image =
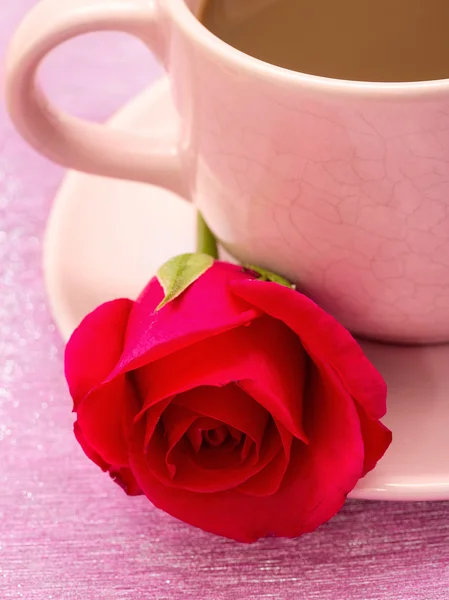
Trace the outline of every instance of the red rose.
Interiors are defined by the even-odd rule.
[[[174,300],[155,312],[164,295],[161,285],[154,277],[136,302],[124,298],[103,304],[84,319],[69,341],[66,353],[66,374],[77,415],[75,433],[87,456],[113,477],[130,494],[144,493],[156,506],[184,521],[217,534],[247,542],[269,535],[293,537],[312,530],[335,514],[359,479],[376,465],[391,441],[391,433],[377,420],[385,414],[386,384],[349,333],[342,326],[304,295],[280,284],[258,280],[255,274],[228,263],[217,262]]]

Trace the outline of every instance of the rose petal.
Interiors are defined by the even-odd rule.
[[[249,388],[257,390],[257,399],[262,406],[297,437],[306,442],[306,437],[302,425],[302,397],[305,379],[305,354],[294,333],[278,320],[265,316],[255,320],[247,327],[241,327],[204,340],[148,365],[136,372],[138,386],[145,397],[143,410],[167,396],[184,393],[200,386],[223,386],[230,383],[242,381],[241,387],[245,389]],[[223,415],[219,419],[241,429],[229,420],[231,416]]]
[[[362,436],[364,443],[364,461],[363,476],[374,468],[378,461],[384,454],[390,445],[392,440],[392,432],[384,425],[380,421],[370,419],[360,407],[357,407],[359,416]]]
[[[337,402],[344,402],[352,401],[358,416],[359,426],[364,446],[364,466],[361,476],[365,475],[368,471],[372,470],[383,455],[391,443],[392,437],[391,431],[378,420],[370,418],[359,403],[354,402],[348,392],[336,394]],[[340,381],[337,382],[338,376],[330,366],[322,363],[317,363],[314,367],[319,373],[319,377],[325,381],[330,381],[332,386],[341,386],[340,389],[344,391],[344,384]],[[336,410],[339,409],[337,404]]]
[[[170,404],[173,398],[174,397],[169,397],[153,405],[144,412],[141,411],[134,419],[134,423],[138,422],[142,417],[142,415],[145,415],[145,437],[144,444],[146,448],[156,428],[163,413]]]
[[[270,463],[262,470],[243,483],[238,486],[238,491],[239,491],[245,494],[256,496],[269,496],[276,493],[279,489],[288,466],[288,459],[281,449]]]
[[[109,474],[113,481],[123,489],[127,495],[131,496],[142,495],[142,492],[138,484],[135,479],[134,475],[131,470],[131,469],[123,467],[121,468],[116,468],[112,466],[109,469]]]
[[[355,486],[363,471],[364,451],[364,444],[360,428],[360,422],[356,406],[351,396],[346,390],[335,372],[330,369],[325,373],[315,365],[310,365],[308,383],[305,399],[307,410],[305,414],[305,426],[310,438],[310,450],[307,454],[308,458],[314,458],[307,466],[307,479],[323,480],[316,485],[318,493],[320,489],[326,488],[330,485],[347,493]],[[292,480],[297,477],[293,469],[289,470]],[[334,465],[339,465],[338,472]]]
[[[201,472],[205,477],[209,477],[209,472],[215,472],[220,471],[223,473],[219,477],[227,478],[229,470],[235,471],[240,470],[242,466],[239,457],[239,450],[229,454],[227,445],[223,445],[213,448],[203,445],[198,453],[193,453],[190,448],[185,449],[181,445],[177,445],[172,452],[173,462],[184,469],[186,477],[189,478],[189,464],[193,462],[195,473]],[[254,466],[246,464],[243,469]]]
[[[135,304],[129,319],[124,350],[116,369],[111,377],[130,370],[135,369],[218,333],[229,330],[249,322],[260,315],[259,311],[249,306],[229,291],[228,282],[232,280],[244,280],[250,277],[241,267],[227,263],[216,261],[213,266],[197,280],[180,296],[155,313],[155,309],[163,297],[163,291],[157,279],[153,278]]]
[[[77,440],[87,457],[104,471],[109,473],[112,479],[124,490],[127,495],[141,495],[142,491],[138,485],[132,472],[128,467],[119,467],[110,465],[103,460],[100,455],[95,452],[89,445],[85,439],[81,430],[77,422],[74,422],[74,433]]]
[[[88,458],[98,466],[104,471],[109,471],[110,466],[87,442],[77,421],[75,421],[73,429],[75,437]]]
[[[161,419],[167,437],[169,450],[173,448],[187,431],[194,422],[198,420],[199,414],[185,407],[177,407],[170,403],[162,414]]]
[[[107,384],[96,389],[85,397],[77,407],[77,423],[88,445],[110,465],[128,466],[128,449],[124,419],[137,404],[133,388],[126,376],[122,376]]]
[[[273,423],[277,428],[282,441],[282,448],[269,464],[260,472],[239,486],[239,491],[252,495],[268,496],[277,492],[281,484],[289,464],[291,447],[292,443],[303,443],[296,439],[279,423]]]
[[[190,427],[186,433],[188,439],[192,447],[197,454],[200,449],[203,441],[201,431],[195,427]]]
[[[67,344],[65,352],[65,374],[74,403],[75,408],[84,396],[93,388],[101,383],[110,373],[115,366],[122,352],[127,323],[130,312],[134,303],[127,299],[121,299],[103,304],[87,315],[72,335]]]
[[[241,462],[246,461],[253,447],[254,443],[254,441],[250,436],[246,435],[240,455],[240,458]]]
[[[372,419],[382,418],[386,411],[386,385],[379,373],[366,357],[358,344],[347,330],[306,296],[287,287],[272,283],[256,280],[232,281],[229,285],[236,295],[251,304],[256,308],[282,321],[297,334],[307,352],[314,362],[319,361],[332,366],[338,374],[345,387],[353,397],[365,410]]]

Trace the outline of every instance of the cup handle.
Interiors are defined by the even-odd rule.
[[[163,64],[165,39],[156,0],[41,0],[25,18],[15,35],[8,52],[6,67],[6,97],[9,112],[13,122],[20,133],[35,149],[53,161],[73,169],[99,175],[154,184],[165,188],[187,197],[186,181],[181,153],[176,143],[150,139],[139,135],[117,130],[76,118],[57,109],[47,98],[36,83],[36,75],[39,65],[46,55],[63,42],[86,33],[104,30],[125,32],[139,38]]]

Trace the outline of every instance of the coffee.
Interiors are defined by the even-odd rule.
[[[449,0],[206,0],[200,19],[207,28],[225,42],[246,53],[269,63],[304,73],[342,79],[379,82],[417,81],[449,78]]]

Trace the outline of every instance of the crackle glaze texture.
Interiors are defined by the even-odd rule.
[[[447,600],[449,584],[449,502],[413,503],[349,502],[338,516],[315,533],[297,540],[267,539],[248,547],[212,536],[180,523],[152,507],[142,498],[129,499],[87,460],[72,435],[71,405],[62,374],[63,345],[48,312],[40,267],[44,225],[63,171],[33,153],[14,132],[0,100],[0,560],[0,597],[4,600],[157,600],[180,599],[225,600],[231,599],[324,600]],[[101,120],[157,75],[154,63],[149,66],[144,49],[121,36],[97,36],[68,45],[49,60],[44,79],[51,96],[63,106],[81,116]],[[0,28],[0,59],[14,26],[35,0],[18,0],[2,5]]]
[[[201,57],[202,64],[192,85],[190,79],[185,83],[184,96],[195,94],[192,120],[188,126],[194,141],[197,163],[195,198],[211,225],[231,252],[247,262],[261,264],[290,278],[355,333],[386,340],[426,342],[449,339],[449,94],[440,100],[395,98],[389,100],[351,97],[301,89],[294,91],[271,80],[249,78],[220,68]],[[182,77],[176,73],[173,78],[175,89]],[[185,101],[178,103],[182,114]],[[185,70],[184,61],[178,68]]]

